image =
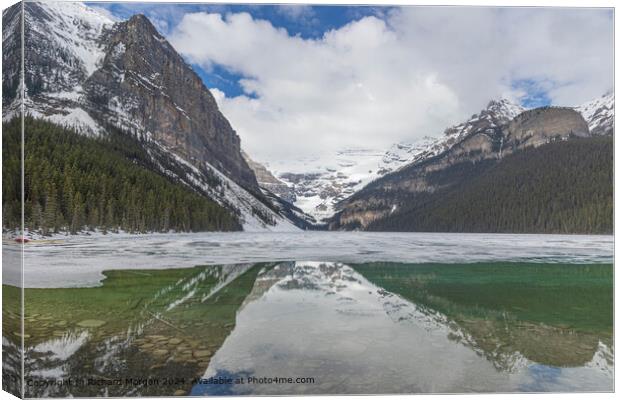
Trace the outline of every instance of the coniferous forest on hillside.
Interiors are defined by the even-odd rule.
[[[445,188],[429,193],[388,192],[375,195],[396,198],[401,205],[397,211],[370,224],[367,229],[374,231],[541,233],[585,233],[604,234],[613,232],[613,137],[591,137],[556,142],[518,152],[502,159],[458,164],[427,176],[428,182]],[[74,233],[85,230],[141,232],[192,231],[223,231],[240,230],[241,226],[236,215],[200,193],[160,173],[141,140],[110,127],[103,137],[93,138],[43,120],[25,118],[25,227],[47,234],[62,231]],[[19,118],[3,124],[3,215],[5,228],[18,228],[21,218],[20,136],[21,130]]]
[[[25,194],[24,215],[26,227],[44,233],[63,231],[74,233],[82,230],[99,228],[105,231],[149,232],[184,231],[223,231],[240,230],[241,226],[235,215],[218,204],[181,183],[159,174],[144,146],[138,139],[110,128],[106,136],[98,138],[84,136],[73,130],[40,120],[28,117],[25,121]],[[20,160],[21,120],[16,118],[3,125],[3,216],[5,228],[14,228],[20,226],[21,214],[21,185]]]
[[[459,164],[428,177],[430,182],[442,185],[452,183],[446,188],[430,193],[399,193],[402,206],[400,210],[385,218],[377,220],[369,225],[368,230],[381,231],[459,232],[530,233],[561,233],[608,234],[613,233],[613,137],[574,138],[520,151],[504,158],[500,161],[493,160]]]

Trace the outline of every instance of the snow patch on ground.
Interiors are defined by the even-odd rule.
[[[75,108],[71,109],[67,109],[68,114],[54,114],[41,117],[60,125],[75,129],[77,131],[83,133],[98,135],[102,132],[102,128],[100,126],[87,112],[80,108]]]
[[[213,199],[221,205],[229,209],[234,208],[237,212],[244,231],[253,232],[262,232],[266,231],[277,232],[292,232],[301,230],[285,218],[275,212],[261,202],[253,195],[208,163],[203,164],[204,168],[221,182],[220,186],[214,187],[208,184],[205,180],[204,174],[196,167],[160,144],[153,142],[164,151],[169,154],[180,164],[186,167],[191,172],[185,177],[191,182],[192,186],[199,187]]]

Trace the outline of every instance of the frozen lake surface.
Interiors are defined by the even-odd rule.
[[[113,269],[159,269],[191,267],[197,265],[226,264],[299,260],[332,261],[351,263],[382,261],[417,263],[464,263],[498,261],[531,262],[608,263],[613,262],[613,236],[432,233],[311,232],[286,233],[240,233],[155,234],[139,235],[122,234],[66,236],[47,241],[34,241],[24,245],[24,287],[57,287],[98,286],[104,277],[101,271]],[[4,242],[4,284],[19,285],[21,277],[19,263],[21,245]]]
[[[174,378],[174,385],[137,384],[29,387],[29,397],[161,396],[166,395],[452,393],[475,392],[568,392],[613,390],[614,357],[613,326],[613,236],[320,232],[294,233],[229,233],[69,236],[20,244],[6,241],[3,247],[5,284],[20,284],[19,256],[24,248],[26,314],[24,318],[27,377],[36,381],[82,376],[123,379],[130,373],[140,380]],[[3,314],[3,354],[19,354],[21,312],[18,288],[4,285],[7,301]],[[5,370],[20,370],[19,357],[5,357]],[[279,384],[247,383],[250,378],[284,378]],[[229,385],[208,383],[220,377],[240,381]]]

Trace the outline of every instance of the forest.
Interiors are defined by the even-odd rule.
[[[613,230],[613,137],[574,138],[520,151],[504,158],[500,161],[495,160],[458,164],[427,177],[428,181],[444,187],[432,193],[390,193],[401,205],[400,209],[387,217],[372,222],[367,230],[385,231],[532,233],[554,233],[611,234]]]
[[[141,232],[159,232],[222,231],[241,230],[241,225],[235,215],[201,193],[159,172],[140,139],[109,127],[105,135],[89,137],[68,128],[28,116],[25,120],[24,217],[26,229],[46,234],[61,232],[77,233],[86,230]],[[21,120],[17,118],[3,124],[3,223],[5,230],[19,227],[21,219],[21,175],[20,171],[21,137]]]

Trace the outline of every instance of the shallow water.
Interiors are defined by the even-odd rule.
[[[613,387],[613,237],[602,236],[405,234],[307,233],[299,234],[234,234],[73,237],[58,241],[26,244],[25,337],[26,395],[32,397],[174,395],[519,392],[611,391]],[[4,372],[19,371],[18,348],[20,341],[18,289],[4,281],[3,336]],[[11,253],[11,246],[3,246],[3,251]]]
[[[473,289],[471,284],[453,285],[452,292],[441,298],[428,297],[425,301],[413,302],[366,279],[359,271],[363,270],[373,277],[391,276],[395,267],[412,272],[398,275],[394,282],[403,294],[426,290],[442,278],[430,276],[424,285],[414,279],[443,266],[429,266],[421,273],[415,271],[418,266],[400,264],[351,266],[335,263],[297,262],[282,264],[260,274],[250,297],[254,299],[239,311],[235,328],[211,361],[204,378],[229,377],[254,377],[315,378],[314,383],[213,385],[194,385],[191,394],[374,393],[430,393],[611,390],[613,369],[610,345],[611,309],[587,303],[592,300],[583,298],[575,301],[590,312],[601,313],[604,322],[596,328],[556,323],[563,328],[556,329],[542,321],[531,321],[538,310],[533,307],[520,315],[507,310],[519,303],[519,286],[532,279],[531,269],[521,275],[522,264],[477,266],[477,271],[495,284],[505,283],[504,279],[490,276],[495,268],[513,269],[511,285],[517,292],[500,307],[478,304],[476,311],[469,309],[465,297],[461,303],[451,301],[449,295]],[[546,306],[565,306],[553,301],[553,296],[548,296]],[[475,287],[483,292],[491,289],[483,286]],[[478,295],[473,292],[464,296],[474,298]],[[553,319],[552,315],[545,315],[549,323]],[[578,273],[583,278],[584,266]]]
[[[31,397],[173,395],[385,393],[437,393],[547,391],[612,391],[613,385],[612,304],[612,266],[608,264],[533,264],[517,263],[435,264],[375,263],[354,264],[302,261],[210,266],[170,270],[108,271],[102,287],[55,289],[26,289],[26,394]],[[14,351],[19,339],[16,311],[4,308],[4,354]],[[4,296],[13,296],[16,288],[4,286]],[[19,368],[9,357],[4,368]],[[217,377],[234,383],[212,383]]]

